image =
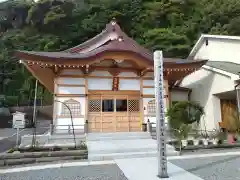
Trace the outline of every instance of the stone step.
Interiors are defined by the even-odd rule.
[[[73,133],[72,129],[69,133],[69,130],[65,129],[54,129],[53,134],[58,134],[56,135],[61,134],[59,135],[64,134],[73,134]],[[85,134],[84,130],[82,129],[75,129],[74,132],[76,134]]]
[[[120,153],[103,154],[90,154],[88,155],[88,159],[91,161],[99,161],[108,160],[119,159],[134,158],[138,158],[153,157],[157,157],[157,151],[155,150],[156,151],[140,152],[136,152]],[[167,151],[167,156],[178,156],[179,154],[179,152],[175,151]]]
[[[121,140],[138,139],[146,139],[151,138],[151,135],[147,132],[130,132],[128,133],[91,133],[87,134],[87,140],[90,141],[104,141],[111,140],[109,141],[116,140]]]
[[[121,153],[125,153],[144,152],[155,151],[157,148],[157,144],[155,140],[151,139],[129,139],[127,140],[122,140],[102,141],[87,141],[87,143],[89,154],[106,154]],[[167,145],[168,152],[169,151],[175,151],[173,146]]]
[[[70,139],[74,139],[74,136],[72,135],[51,135],[50,137],[49,135],[49,140],[57,140],[66,139],[64,140]],[[86,139],[86,135],[84,134],[80,135],[75,135],[75,139]]]
[[[104,149],[95,149],[93,150],[89,149],[89,153],[98,154],[105,154],[120,153],[124,153],[139,152],[147,152],[156,150],[158,148],[155,146],[150,146],[152,147],[147,147],[137,148],[139,147],[133,148],[134,147],[130,148],[126,147],[125,148],[121,148],[107,149],[108,148]]]
[[[91,148],[91,146],[87,146],[90,148],[88,150],[90,154],[104,154],[121,153],[126,153],[143,152],[148,152],[155,151],[157,149],[157,145],[146,145],[148,146],[138,147],[140,146],[135,147],[131,147],[117,148],[101,148],[97,149],[95,148]],[[174,147],[169,145],[167,145],[167,150],[170,151],[175,151]]]

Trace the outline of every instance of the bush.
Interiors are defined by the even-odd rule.
[[[171,107],[168,109],[167,114],[169,121],[171,121],[173,126],[175,127],[179,127],[182,123],[187,124],[191,124],[195,122],[199,123],[201,117],[204,113],[203,107],[201,107],[198,103],[189,101],[183,101],[175,104]]]
[[[203,109],[198,103],[194,102],[187,101],[183,101],[175,104],[171,107],[168,110],[166,116],[167,114],[169,124],[171,129],[173,130],[173,135],[178,138],[181,139],[186,138],[191,130],[191,124],[195,123],[195,122],[199,123],[202,115],[204,114],[204,110]]]

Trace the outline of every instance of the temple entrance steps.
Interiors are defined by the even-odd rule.
[[[149,133],[143,132],[115,132],[111,133],[89,133],[87,136],[87,140],[92,141],[97,141],[114,140],[118,140],[135,139],[147,139],[151,138],[151,135]]]
[[[127,158],[150,157],[157,157],[157,144],[156,140],[153,140],[151,136],[148,132],[129,132],[127,133],[91,133],[87,135],[88,156],[89,160],[97,161],[100,160],[104,160],[121,159]],[[171,145],[167,145],[167,156],[175,156],[179,154]]]
[[[69,146],[74,145],[75,142],[74,139],[73,131],[58,129],[54,129],[54,130],[51,135],[50,135],[48,140],[48,144],[56,144],[56,145],[60,144],[71,145]],[[86,135],[84,131],[84,130],[79,129],[75,129],[74,131],[75,135],[75,139],[77,144],[81,143],[81,141],[86,141]]]
[[[59,135],[61,134],[54,135],[54,134],[50,136],[49,135],[48,143],[51,144],[64,144],[73,145],[74,143],[74,136],[71,134]],[[75,139],[77,144],[78,144],[82,141],[84,141],[85,143],[86,138],[85,134],[75,134]]]

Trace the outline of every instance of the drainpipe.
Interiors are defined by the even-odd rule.
[[[188,92],[188,101],[192,100],[191,99],[191,96],[192,90],[191,88]]]
[[[239,95],[240,96],[238,92],[237,88],[240,84],[240,80],[234,87],[235,93],[236,91],[237,102],[237,106],[238,118],[239,118],[240,104],[239,99],[240,99]]]

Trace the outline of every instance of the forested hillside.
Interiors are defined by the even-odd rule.
[[[240,0],[84,0],[41,0],[36,3],[32,0],[10,0],[0,4],[0,31],[1,35],[0,48],[0,75],[4,81],[0,85],[0,94],[7,94],[8,103],[15,104],[18,98],[20,102],[29,100],[30,91],[34,86],[34,80],[23,66],[18,64],[16,59],[13,55],[13,51],[17,49],[28,50],[55,51],[59,51],[76,45],[92,37],[100,32],[110,20],[114,17],[126,33],[144,46],[152,50],[157,49],[163,49],[165,57],[186,57],[201,33],[240,35]],[[40,87],[39,96],[46,93]]]

